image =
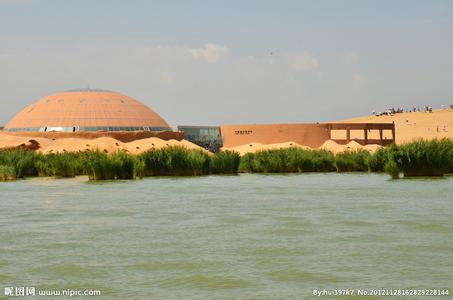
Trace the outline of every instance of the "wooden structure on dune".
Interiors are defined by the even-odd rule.
[[[322,125],[325,125],[329,133],[329,139],[330,139],[340,144],[346,144],[353,140],[362,145],[375,144],[386,146],[395,142],[396,138],[395,127],[395,123],[328,123]],[[338,132],[340,135],[333,135],[334,131]],[[341,131],[344,133],[344,138],[341,138]]]

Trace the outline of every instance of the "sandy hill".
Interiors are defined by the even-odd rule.
[[[406,143],[418,138],[430,139],[437,138],[448,138],[453,139],[453,109],[444,109],[442,110],[434,110],[432,113],[418,112],[398,113],[391,116],[368,116],[339,121],[337,122],[366,123],[388,123],[395,122],[396,136],[396,143]],[[352,132],[351,138],[355,138]]]
[[[5,132],[0,132],[0,148],[14,148],[22,145],[26,146],[30,146],[33,141],[39,145],[37,151],[44,153],[80,152],[88,150],[99,150],[108,153],[112,153],[121,150],[135,154],[139,154],[151,149],[158,149],[173,146],[181,146],[190,149],[201,149],[205,151],[204,149],[186,140],[179,141],[174,139],[164,140],[157,137],[150,137],[125,143],[111,137],[101,137],[92,139],[84,138],[65,138],[51,139],[13,135]]]
[[[4,132],[0,132],[0,148],[14,148],[22,145],[25,146],[29,146],[33,143],[31,142],[34,141],[38,143],[40,147],[45,147],[51,143],[52,143],[52,139],[42,138],[17,136],[8,134]]]
[[[271,150],[286,148],[295,147],[305,149],[310,149],[309,147],[300,145],[293,141],[289,141],[289,142],[270,144],[255,143],[251,143],[229,148],[224,147],[220,150],[224,151],[228,150],[237,152],[241,155],[243,155],[247,153],[254,153],[258,151]]]

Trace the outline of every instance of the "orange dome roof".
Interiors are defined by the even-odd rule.
[[[82,90],[73,90],[52,94],[41,99],[25,108],[19,113],[5,126],[5,130],[14,131],[95,131],[102,130],[115,131],[124,130],[128,131],[143,130],[170,130],[170,126],[155,112],[151,109],[138,101],[130,97],[120,93],[104,90],[84,89]]]

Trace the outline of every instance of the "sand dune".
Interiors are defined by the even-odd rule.
[[[46,154],[49,153],[76,152],[81,152],[89,150],[99,150],[107,153],[111,153],[124,148],[123,143],[120,142],[112,138],[106,137],[101,138],[93,139],[68,138],[57,139],[53,141],[45,147],[40,148],[38,151]]]
[[[285,142],[287,143],[269,144],[269,145],[258,143],[252,143],[230,148],[225,147],[221,149],[223,151],[228,150],[237,152],[241,155],[248,153],[254,153],[258,151],[277,149],[292,147],[297,147],[303,149],[312,149],[306,146],[300,145],[294,142]],[[345,145],[339,144],[332,140],[326,140],[318,149],[322,149],[330,151],[334,153],[340,153],[346,151],[352,151],[365,150],[370,152],[374,152],[383,147],[382,146],[373,144],[363,146],[356,142],[357,141],[352,141]]]
[[[12,148],[24,145],[30,145],[30,141],[34,140],[39,143],[38,151],[45,154],[52,153],[75,152],[81,152],[89,150],[99,150],[108,153],[113,153],[119,150],[134,154],[139,154],[151,149],[159,149],[171,146],[181,146],[190,149],[201,149],[205,151],[204,149],[188,141],[184,140],[180,141],[176,140],[170,140],[166,141],[156,137],[147,138],[134,141],[128,143],[124,143],[111,137],[101,137],[93,139],[79,138],[62,138],[53,140],[44,138],[29,137],[14,135],[10,135],[6,133],[0,133],[0,148]]]
[[[357,150],[361,150],[365,147],[363,146],[357,142],[355,141],[351,141],[345,145],[345,148],[348,150],[356,151]]]
[[[304,149],[310,149],[309,147],[301,145],[298,144],[293,141],[288,142],[271,144],[251,143],[234,147],[228,148],[224,147],[220,150],[224,151],[228,150],[237,152],[241,155],[243,155],[247,153],[254,153],[258,151],[268,150],[279,149],[283,148],[296,147]]]
[[[0,132],[0,148],[12,148],[17,147],[21,145],[25,145],[26,146],[31,144],[31,141],[36,141],[39,145],[41,147],[46,146],[52,142],[52,139],[33,137],[24,137],[20,136],[10,135],[6,133]]]
[[[368,151],[372,153],[376,151],[381,148],[383,147],[375,144],[371,144],[363,146],[358,143],[355,141],[350,141],[348,144],[344,145],[339,144],[334,141],[330,140],[325,141],[323,145],[318,148],[330,151],[336,154],[336,153],[340,153],[346,151],[357,151],[364,150]]]
[[[180,146],[184,147],[188,149],[200,150],[206,151],[205,149],[186,140],[176,141],[178,140],[168,140],[168,141],[153,137],[154,138],[150,138],[138,140],[128,143],[124,144],[126,148],[129,152],[134,154],[138,154],[142,153],[151,149],[159,149],[172,146]]]
[[[346,146],[344,145],[339,144],[334,141],[330,140],[326,140],[319,148],[319,149],[326,150],[330,151],[334,153],[338,153],[343,152],[347,150]]]
[[[363,148],[362,149],[366,150],[372,153],[373,153],[378,150],[382,148],[383,148],[383,146],[375,144],[370,144],[363,146]]]

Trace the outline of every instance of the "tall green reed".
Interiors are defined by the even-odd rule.
[[[239,152],[229,151],[222,151],[224,152],[219,152],[214,155],[210,158],[210,174],[237,174],[239,167],[241,159]]]
[[[242,156],[239,169],[243,172],[262,173],[285,173],[308,172],[330,172],[335,170],[334,163],[334,157],[331,152],[323,150],[307,150],[294,147],[280,149],[259,151],[255,153],[249,153]]]
[[[16,178],[23,178],[26,176],[36,176],[37,174],[35,167],[36,154],[33,151],[24,149],[7,149],[3,150],[0,150],[0,165],[11,167],[13,168]]]
[[[369,168],[368,163],[371,156],[369,152],[364,150],[357,151],[347,151],[336,154],[335,159],[335,165],[338,172],[367,172]]]
[[[436,139],[434,140],[417,140],[410,143],[394,147],[390,152],[391,163],[398,171],[403,173],[405,177],[420,176],[441,176],[452,171],[453,169],[453,141],[446,139]]]

